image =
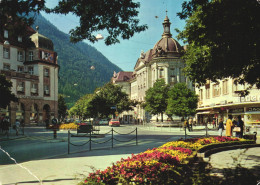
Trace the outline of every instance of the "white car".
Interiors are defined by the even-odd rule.
[[[108,120],[106,119],[102,119],[97,123],[100,125],[108,125]]]

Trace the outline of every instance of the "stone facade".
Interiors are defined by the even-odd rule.
[[[49,123],[51,119],[58,116],[58,70],[59,66],[57,62],[57,54],[54,50],[52,41],[31,28],[28,28],[28,33],[25,35],[14,35],[6,29],[4,27],[0,35],[0,73],[4,74],[12,83],[13,85],[11,89],[14,94],[18,97],[19,101],[15,103],[13,102],[5,109],[1,109],[1,115],[9,116],[11,125],[15,123],[15,119],[23,120],[26,125],[35,123],[36,124],[44,124],[48,119]]]

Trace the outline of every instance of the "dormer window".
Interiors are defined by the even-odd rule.
[[[22,42],[22,36],[18,36],[18,42]]]
[[[4,30],[4,38],[8,38],[8,30]]]

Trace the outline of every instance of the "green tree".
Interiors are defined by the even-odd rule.
[[[167,100],[167,107],[166,114],[169,115],[176,115],[181,117],[184,118],[190,115],[194,115],[196,112],[197,105],[198,101],[198,97],[195,92],[188,88],[186,84],[184,83],[177,83],[170,89],[168,94],[169,98]]]
[[[12,82],[6,79],[5,75],[1,74],[0,75],[0,95],[1,93],[0,98],[0,108],[5,108],[9,105],[11,101],[16,102],[18,101],[17,97],[11,92]]]
[[[120,42],[119,41],[118,37],[125,39],[131,38],[136,33],[138,33],[147,29],[147,25],[139,25],[139,21],[136,17],[138,16],[138,8],[140,7],[140,3],[129,0],[87,0],[59,0],[57,6],[52,9],[45,7],[45,0],[0,0],[0,19],[1,25],[10,30],[22,32],[26,30],[26,25],[32,25],[34,19],[34,15],[39,13],[40,11],[44,11],[48,13],[65,14],[71,13],[79,17],[79,25],[70,31],[70,38],[73,43],[87,39],[93,42],[97,41],[96,37],[93,33],[100,31],[106,30],[108,35],[105,39],[105,43],[108,45]]]
[[[161,114],[161,121],[163,121],[163,114],[165,111],[167,107],[167,102],[169,87],[169,85],[166,85],[165,81],[163,79],[159,79],[154,83],[153,87],[150,88],[146,91],[145,102],[142,106],[148,112],[154,115],[159,114]]]
[[[122,87],[118,85],[115,85],[111,83],[106,83],[103,87],[96,89],[93,98],[90,102],[90,103],[92,107],[92,113],[96,116],[104,117],[108,117],[110,115],[114,115],[117,110],[118,113],[122,113],[124,111],[133,110],[133,106],[137,105],[132,101],[131,101],[126,93],[122,91]],[[116,110],[115,109],[111,109],[111,107],[116,107]]]
[[[183,8],[182,12],[178,14],[181,19],[186,19],[186,25],[183,31],[179,33],[179,38],[183,39],[188,45],[188,48],[184,56],[187,65],[185,69],[186,74],[190,77],[192,81],[196,82],[200,85],[204,85],[207,79],[214,80],[230,77],[236,79],[238,83],[242,84],[247,83],[251,85],[255,85],[260,89],[260,39],[259,35],[260,31],[260,3],[256,0],[191,0],[183,2]]]
[[[63,96],[64,95],[59,94],[58,99],[58,119],[62,121],[63,121],[66,116],[67,112],[67,108],[65,100]]]

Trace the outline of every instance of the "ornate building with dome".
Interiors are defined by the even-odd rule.
[[[59,66],[57,62],[57,54],[54,50],[54,46],[52,41],[38,32],[38,27],[36,31],[29,27],[26,35],[15,35],[6,28],[4,28],[0,34],[0,73],[4,75],[13,83],[12,92],[18,97],[19,101],[15,103],[13,102],[5,109],[0,109],[0,116],[8,116],[11,124],[14,124],[16,119],[24,120],[25,125],[34,123],[45,124],[46,121],[49,121],[53,118],[58,116],[58,70]]]
[[[129,95],[132,100],[143,101],[145,100],[145,92],[154,84],[157,79],[164,79],[166,83],[172,86],[175,84],[180,82],[187,83],[188,87],[194,90],[192,83],[182,72],[183,67],[184,69],[185,63],[181,57],[185,48],[180,45],[176,40],[172,38],[172,35],[170,31],[170,22],[168,16],[166,16],[163,23],[163,31],[162,38],[155,44],[153,48],[145,52],[141,52],[140,57],[138,58],[132,74],[132,78],[128,80],[130,88]],[[134,111],[122,114],[123,121],[127,123],[131,122],[133,118],[136,119],[142,120],[151,118],[151,116],[147,113],[139,106],[137,106]],[[113,83],[117,84],[115,73],[112,79]],[[154,116],[152,119],[156,119]]]

